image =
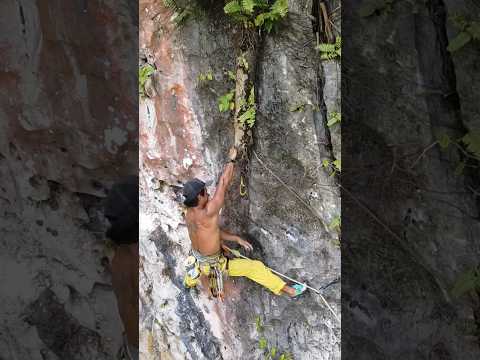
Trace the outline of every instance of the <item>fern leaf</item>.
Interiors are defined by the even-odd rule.
[[[480,133],[478,132],[469,132],[462,138],[462,142],[467,146],[467,151],[468,151],[478,158],[480,158]]]
[[[448,52],[454,52],[459,50],[469,42],[470,42],[472,38],[470,34],[467,32],[461,31],[455,38],[451,40],[447,48]]]
[[[265,29],[267,30],[267,33],[270,33],[273,27],[273,23],[274,24],[272,21],[268,21],[265,25]]]
[[[279,15],[280,17],[284,17],[287,15],[288,11],[288,0],[276,0],[272,6],[270,12],[275,15]]]
[[[317,48],[322,52],[327,53],[334,52],[335,50],[335,46],[334,44],[322,43],[320,44],[319,44]]]
[[[256,113],[255,108],[251,107],[253,108],[250,108],[238,118],[238,122],[243,125],[243,124],[247,123],[247,124],[250,128],[254,126]]]
[[[248,99],[248,105],[253,106],[255,105],[255,93],[254,86],[252,86]]]
[[[242,0],[242,6],[241,6],[243,11],[249,14],[253,13],[254,8],[256,4],[255,0]]]
[[[256,27],[259,27],[263,25],[265,21],[265,19],[266,13],[261,13],[256,17],[254,22]]]
[[[240,4],[236,1],[231,1],[224,6],[224,12],[227,14],[232,15],[240,13],[242,10],[242,8]]]
[[[453,296],[458,297],[466,293],[476,289],[480,287],[480,276],[479,272],[475,269],[471,269],[461,275],[455,283],[451,292]]]
[[[163,0],[164,5],[168,8],[174,11],[178,11],[179,9],[179,7],[174,0]]]

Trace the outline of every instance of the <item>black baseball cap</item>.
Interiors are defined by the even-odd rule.
[[[206,183],[196,178],[193,179],[188,181],[184,184],[183,189],[183,196],[185,197],[185,201],[188,202],[193,201],[198,195],[205,187]]]

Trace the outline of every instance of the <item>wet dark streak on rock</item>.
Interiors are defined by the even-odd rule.
[[[163,256],[167,267],[173,271],[168,271],[168,275],[171,280],[180,291],[177,297],[178,304],[176,311],[181,320],[180,327],[182,331],[179,336],[194,360],[202,360],[196,356],[196,352],[192,345],[191,336],[193,336],[200,347],[204,358],[215,360],[223,360],[220,349],[220,345],[215,339],[201,311],[196,305],[192,297],[190,290],[186,289],[181,278],[175,277],[174,274],[177,263],[173,253],[175,244],[170,241],[166,233],[159,227],[153,234],[150,240],[154,242],[157,248]]]

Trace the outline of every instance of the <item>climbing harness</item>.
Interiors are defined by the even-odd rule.
[[[341,322],[339,318],[333,309],[328,303],[319,290],[316,289],[310,286],[305,283],[300,282],[285,275],[273,269],[267,267],[271,272],[276,274],[297,284],[304,286],[309,289],[313,291],[319,295],[321,299],[332,314],[336,320],[340,323]],[[228,250],[230,252],[235,256],[241,258],[251,260],[251,259],[243,255],[237,250],[232,249],[227,246],[224,245],[224,248]]]
[[[188,287],[192,287],[196,285],[197,281],[201,274],[208,276],[210,290],[213,297],[223,298],[224,294],[224,286],[223,277],[227,267],[227,258],[220,252],[214,255],[204,256],[192,248],[192,255],[187,258],[185,265],[188,278],[188,283],[186,280],[185,285]]]

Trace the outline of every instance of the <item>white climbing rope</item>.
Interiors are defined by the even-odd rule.
[[[282,277],[298,284],[306,286],[309,289],[313,291],[319,295],[321,299],[332,314],[336,320],[340,323],[341,323],[340,319],[339,318],[333,309],[328,303],[321,293],[320,290],[314,288],[310,286],[305,283],[300,282],[285,275],[275,270],[268,267],[267,267],[270,271]],[[234,256],[249,260],[253,260],[243,255],[237,250],[232,249],[225,245],[223,245],[224,248],[231,252]]]

